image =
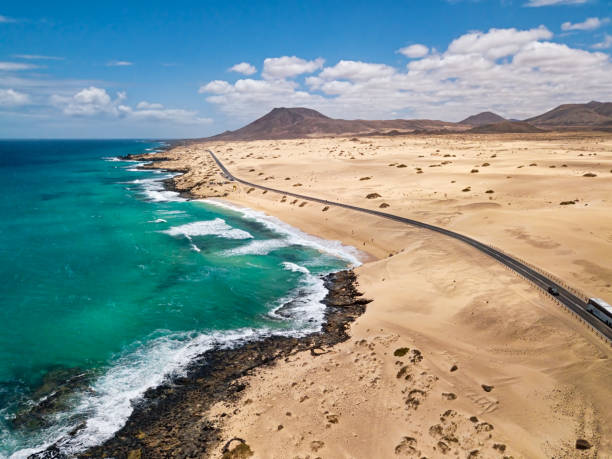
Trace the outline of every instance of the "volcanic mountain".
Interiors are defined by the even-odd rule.
[[[537,126],[549,128],[559,127],[566,128],[576,127],[583,128],[612,127],[612,102],[603,103],[592,101],[585,104],[567,104],[561,105],[541,115],[527,119],[526,122]]]
[[[317,111],[306,108],[282,108],[275,108],[264,116],[241,128],[234,131],[227,131],[221,134],[211,137],[205,140],[261,140],[284,139],[356,134],[369,135],[375,134],[388,135],[418,131],[465,131],[469,126],[463,126],[456,123],[433,120],[404,120],[400,119],[375,121],[361,120],[347,120],[330,118]]]
[[[499,123],[506,121],[506,119],[494,113],[489,111],[485,111],[469,117],[459,122],[459,124],[463,124],[473,126],[478,126]]]

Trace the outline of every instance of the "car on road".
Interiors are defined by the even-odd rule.
[[[558,296],[559,294],[559,292],[557,288],[553,286],[549,286],[547,290],[549,291],[547,292],[554,296]]]

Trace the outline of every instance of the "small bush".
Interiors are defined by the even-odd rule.
[[[381,197],[381,195],[377,193],[371,193],[366,196],[367,199],[373,199]]]
[[[398,357],[402,357],[406,355],[409,351],[409,348],[405,347],[401,347],[401,348],[396,349],[393,354],[394,356]]]

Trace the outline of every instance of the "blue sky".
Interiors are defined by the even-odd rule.
[[[236,128],[278,106],[309,106],[337,118],[432,118],[456,121],[487,108],[508,117],[523,118],[566,102],[612,101],[612,44],[612,0],[358,1],[253,1],[147,2],[46,2],[9,2],[0,7],[0,137],[198,137]]]

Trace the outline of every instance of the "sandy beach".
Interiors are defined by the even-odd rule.
[[[359,288],[373,301],[350,328],[351,339],[328,349],[322,355],[300,352],[244,378],[245,387],[237,400],[220,402],[207,414],[223,431],[216,456],[223,456],[222,447],[235,436],[243,440],[228,444],[224,457],[321,457],[605,457],[612,454],[612,396],[610,390],[612,348],[553,299],[495,261],[457,241],[430,232],[356,212],[294,199],[225,181],[206,150],[212,149],[235,176],[255,183],[317,197],[386,211],[452,229],[494,246],[548,272],[581,293],[612,299],[612,207],[610,201],[612,181],[612,135],[595,133],[550,133],[537,134],[356,137],[196,144],[177,147],[156,157],[166,159],[150,165],[184,172],[172,181],[177,190],[202,198],[214,198],[266,212],[305,231],[354,246],[369,254],[357,271]],[[576,450],[576,440],[587,440],[589,449]]]

